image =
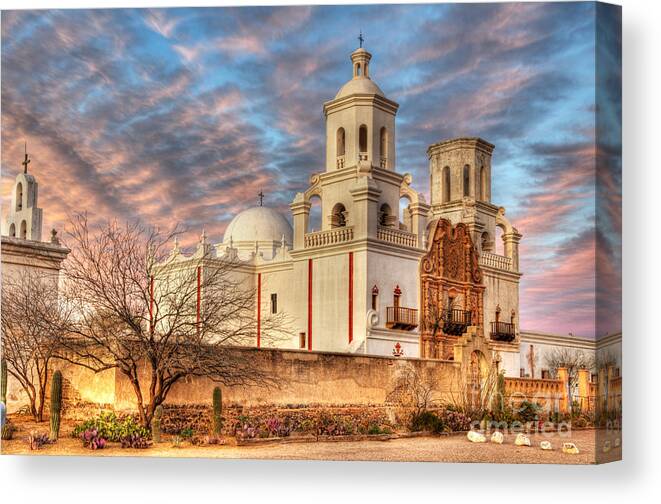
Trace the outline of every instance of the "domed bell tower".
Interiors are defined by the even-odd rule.
[[[396,166],[395,139],[395,117],[399,105],[395,102],[387,99],[381,89],[370,77],[370,63],[372,56],[363,46],[351,53],[352,69],[352,78],[339,91],[334,99],[325,103],[323,108],[326,121],[326,171],[330,172],[354,167],[358,167],[361,172],[368,172],[374,167],[394,171]]]

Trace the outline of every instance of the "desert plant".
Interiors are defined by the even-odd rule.
[[[62,400],[62,374],[58,369],[53,375],[51,385],[50,410],[50,436],[53,441],[57,440],[59,435]]]
[[[184,427],[179,433],[179,435],[184,439],[189,439],[193,437],[194,433],[193,429],[190,427]]]
[[[441,433],[444,429],[444,425],[442,421],[434,412],[425,411],[413,416],[412,415],[410,428],[412,432],[426,431],[430,431],[434,433]]]
[[[0,427],[4,426],[7,420],[6,415],[6,407],[4,402],[0,402]]]
[[[163,409],[161,405],[156,407],[154,412],[154,416],[151,421],[151,428],[152,438],[155,443],[161,443],[161,420],[163,412]]]
[[[34,431],[31,431],[27,439],[31,451],[32,450],[38,450],[43,446],[51,443],[51,441],[48,433],[38,433]]]
[[[14,425],[10,422],[6,422],[2,427],[1,432],[1,439],[4,440],[11,440],[16,429]]]
[[[523,422],[527,422],[535,420],[538,416],[541,408],[538,404],[527,401],[522,401],[516,409],[516,414],[519,420]]]
[[[133,448],[142,449],[149,448],[152,443],[148,436],[142,435],[138,433],[133,433],[121,439],[121,448]]]
[[[7,361],[3,358],[0,363],[0,401],[6,405],[7,383]]]
[[[100,435],[98,429],[86,429],[80,436],[83,446],[89,448],[93,450],[102,449],[106,447],[107,441],[104,437]]]
[[[121,442],[122,439],[133,434],[138,434],[144,437],[149,437],[149,430],[143,427],[131,416],[117,417],[114,412],[102,412],[99,417],[88,420],[75,426],[72,433],[73,437],[80,437],[80,434],[89,429],[96,429],[101,437],[113,442]]]
[[[222,392],[220,387],[215,387],[213,391],[213,433],[217,436],[221,434],[222,426]]]

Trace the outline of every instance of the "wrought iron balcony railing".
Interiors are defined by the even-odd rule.
[[[418,310],[416,309],[401,307],[387,307],[386,310],[387,314],[386,327],[392,329],[397,329],[412,330],[418,326]]]
[[[505,322],[495,321],[491,323],[491,331],[490,335],[492,340],[499,341],[512,342],[515,338],[515,324]]]
[[[451,335],[462,335],[472,323],[472,315],[471,311],[456,309],[448,309],[443,311],[442,319],[443,321],[443,333]]]

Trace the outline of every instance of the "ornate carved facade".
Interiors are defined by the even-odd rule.
[[[479,334],[483,335],[483,295],[485,287],[482,283],[482,272],[478,263],[478,252],[474,246],[467,226],[461,223],[454,226],[448,220],[440,219],[431,224],[428,250],[421,262],[420,270],[421,302],[421,325],[420,342],[421,358],[452,359],[452,346],[459,336],[465,332],[469,326],[477,326]]]

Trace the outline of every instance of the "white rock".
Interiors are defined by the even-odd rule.
[[[579,450],[575,444],[571,442],[564,442],[563,445],[562,449],[563,453],[572,454],[579,454]]]
[[[490,439],[492,443],[502,444],[504,440],[504,438],[503,434],[499,431],[495,431],[492,435]]]
[[[515,440],[515,445],[520,446],[531,446],[531,443],[530,438],[522,433],[518,433]]]
[[[486,437],[482,434],[478,432],[474,431],[469,431],[467,435],[468,440],[475,443],[481,443],[486,442]]]
[[[606,453],[610,451],[611,449],[611,442],[607,440],[607,441],[604,442],[602,449],[603,452]]]
[[[614,441],[614,445],[615,447],[619,447],[620,445],[620,438],[616,438]]]
[[[553,449],[552,445],[550,441],[541,441],[540,444],[540,448],[543,450],[551,450]]]

